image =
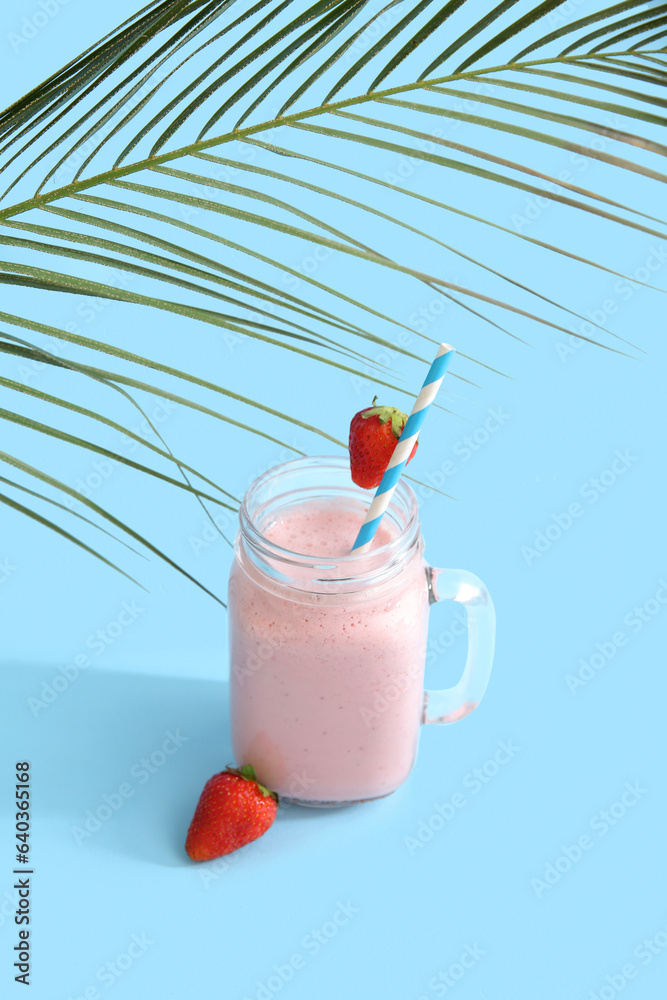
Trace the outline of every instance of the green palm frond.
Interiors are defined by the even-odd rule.
[[[537,168],[539,150],[557,149],[599,161],[606,172],[621,172],[646,184],[665,184],[667,147],[654,136],[667,122],[667,3],[626,0],[569,21],[561,12],[566,0],[548,0],[531,7],[519,0],[487,5],[476,0],[394,0],[381,6],[366,0],[321,0],[306,6],[291,0],[155,0],[0,114],[0,283],[21,290],[39,290],[111,300],[168,313],[230,335],[254,341],[257,351],[280,349],[362,379],[369,365],[377,383],[404,392],[393,373],[368,358],[370,344],[420,362],[430,361],[432,338],[391,316],[373,290],[382,274],[423,284],[477,321],[518,339],[528,323],[579,337],[623,354],[633,347],[601,327],[589,338],[571,325],[584,318],[556,292],[534,287],[443,237],[441,220],[453,217],[528,247],[636,282],[608,262],[588,258],[576,244],[544,242],[474,212],[453,183],[415,191],[354,162],[387,154],[425,164],[440,177],[541,198],[594,224],[667,238],[666,212],[647,213],[629,191],[627,202]],[[229,388],[157,360],[35,321],[25,292],[21,314],[0,312],[0,355],[40,361],[114,391],[138,408],[135,392],[155,394],[283,445],[280,437],[180,394],[164,390],[128,372],[148,368],[304,430],[342,446],[342,442],[291,413],[265,406]],[[0,417],[67,443],[110,456],[205,503],[228,504],[231,494],[173,453],[154,427],[157,444],[140,439],[147,461],[131,461],[86,438],[15,412],[7,404]],[[364,298],[354,297],[342,282],[324,282],[287,264],[295,249],[316,246],[356,264],[367,278]],[[0,386],[8,393],[21,393],[61,411],[132,437],[118,422],[60,395],[33,390],[0,372]],[[42,336],[115,357],[122,371],[57,357],[40,346]],[[3,452],[1,459],[55,491],[69,492],[66,485]],[[90,511],[154,553],[176,563],[97,504]],[[494,366],[462,351],[467,367],[454,376],[469,385]],[[463,261],[475,280],[463,282],[444,276],[451,261]],[[3,502],[70,537],[70,533],[8,496]],[[429,271],[409,256],[403,245],[428,248]],[[511,158],[494,152],[493,136],[500,133],[516,152]],[[138,280],[139,292],[109,281],[109,271]],[[388,235],[380,246],[367,239],[369,219]],[[390,338],[402,329],[422,346],[415,351]],[[432,229],[414,223],[414,212],[429,206]],[[445,129],[464,124],[468,142],[455,142]],[[30,493],[29,485],[3,479],[3,486]],[[32,495],[62,508],[52,495]]]

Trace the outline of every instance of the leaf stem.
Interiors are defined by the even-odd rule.
[[[35,196],[8,208],[0,209],[0,222],[51,202],[167,162],[200,152],[234,140],[241,139],[285,125],[289,125],[314,117],[383,98],[424,89],[444,83],[472,79],[489,74],[554,64],[575,63],[601,57],[587,53],[569,57],[561,56],[538,60],[505,64],[407,84],[341,100],[246,127],[215,137],[198,141],[169,152],[146,158],[93,176]],[[628,55],[627,51],[619,53],[605,53],[605,58]]]

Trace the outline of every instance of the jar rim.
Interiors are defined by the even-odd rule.
[[[324,455],[300,457],[280,464],[264,472],[251,483],[244,494],[239,511],[241,535],[251,548],[272,560],[298,568],[340,571],[330,580],[357,579],[401,563],[420,535],[418,502],[414,492],[404,479],[399,480],[385,516],[390,516],[399,529],[395,537],[367,552],[352,551],[342,556],[327,556],[299,553],[268,540],[256,523],[257,514],[265,511],[261,508],[253,512],[253,506],[262,490],[270,489],[270,483],[295,475],[321,470],[322,474],[318,488],[334,490],[337,484],[332,481],[337,475],[348,496],[355,495],[369,505],[374,493],[356,486],[349,475],[349,459],[347,455],[337,456]],[[277,495],[290,497],[290,491]]]

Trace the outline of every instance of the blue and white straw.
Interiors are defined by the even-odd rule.
[[[455,350],[452,346],[442,343],[439,348],[411,412],[404,426],[400,437],[355,541],[352,551],[362,550],[370,544],[378,528],[381,519],[390,503],[393,493],[418,437],[428,411],[438,391]]]

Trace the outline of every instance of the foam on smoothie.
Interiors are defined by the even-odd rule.
[[[261,524],[260,529],[267,539],[280,546],[302,555],[332,558],[349,555],[368,507],[345,499],[333,500],[328,497],[326,501],[310,500],[299,502],[281,509]],[[370,547],[374,549],[394,539],[398,533],[398,528],[390,516],[385,515],[380,524]]]

